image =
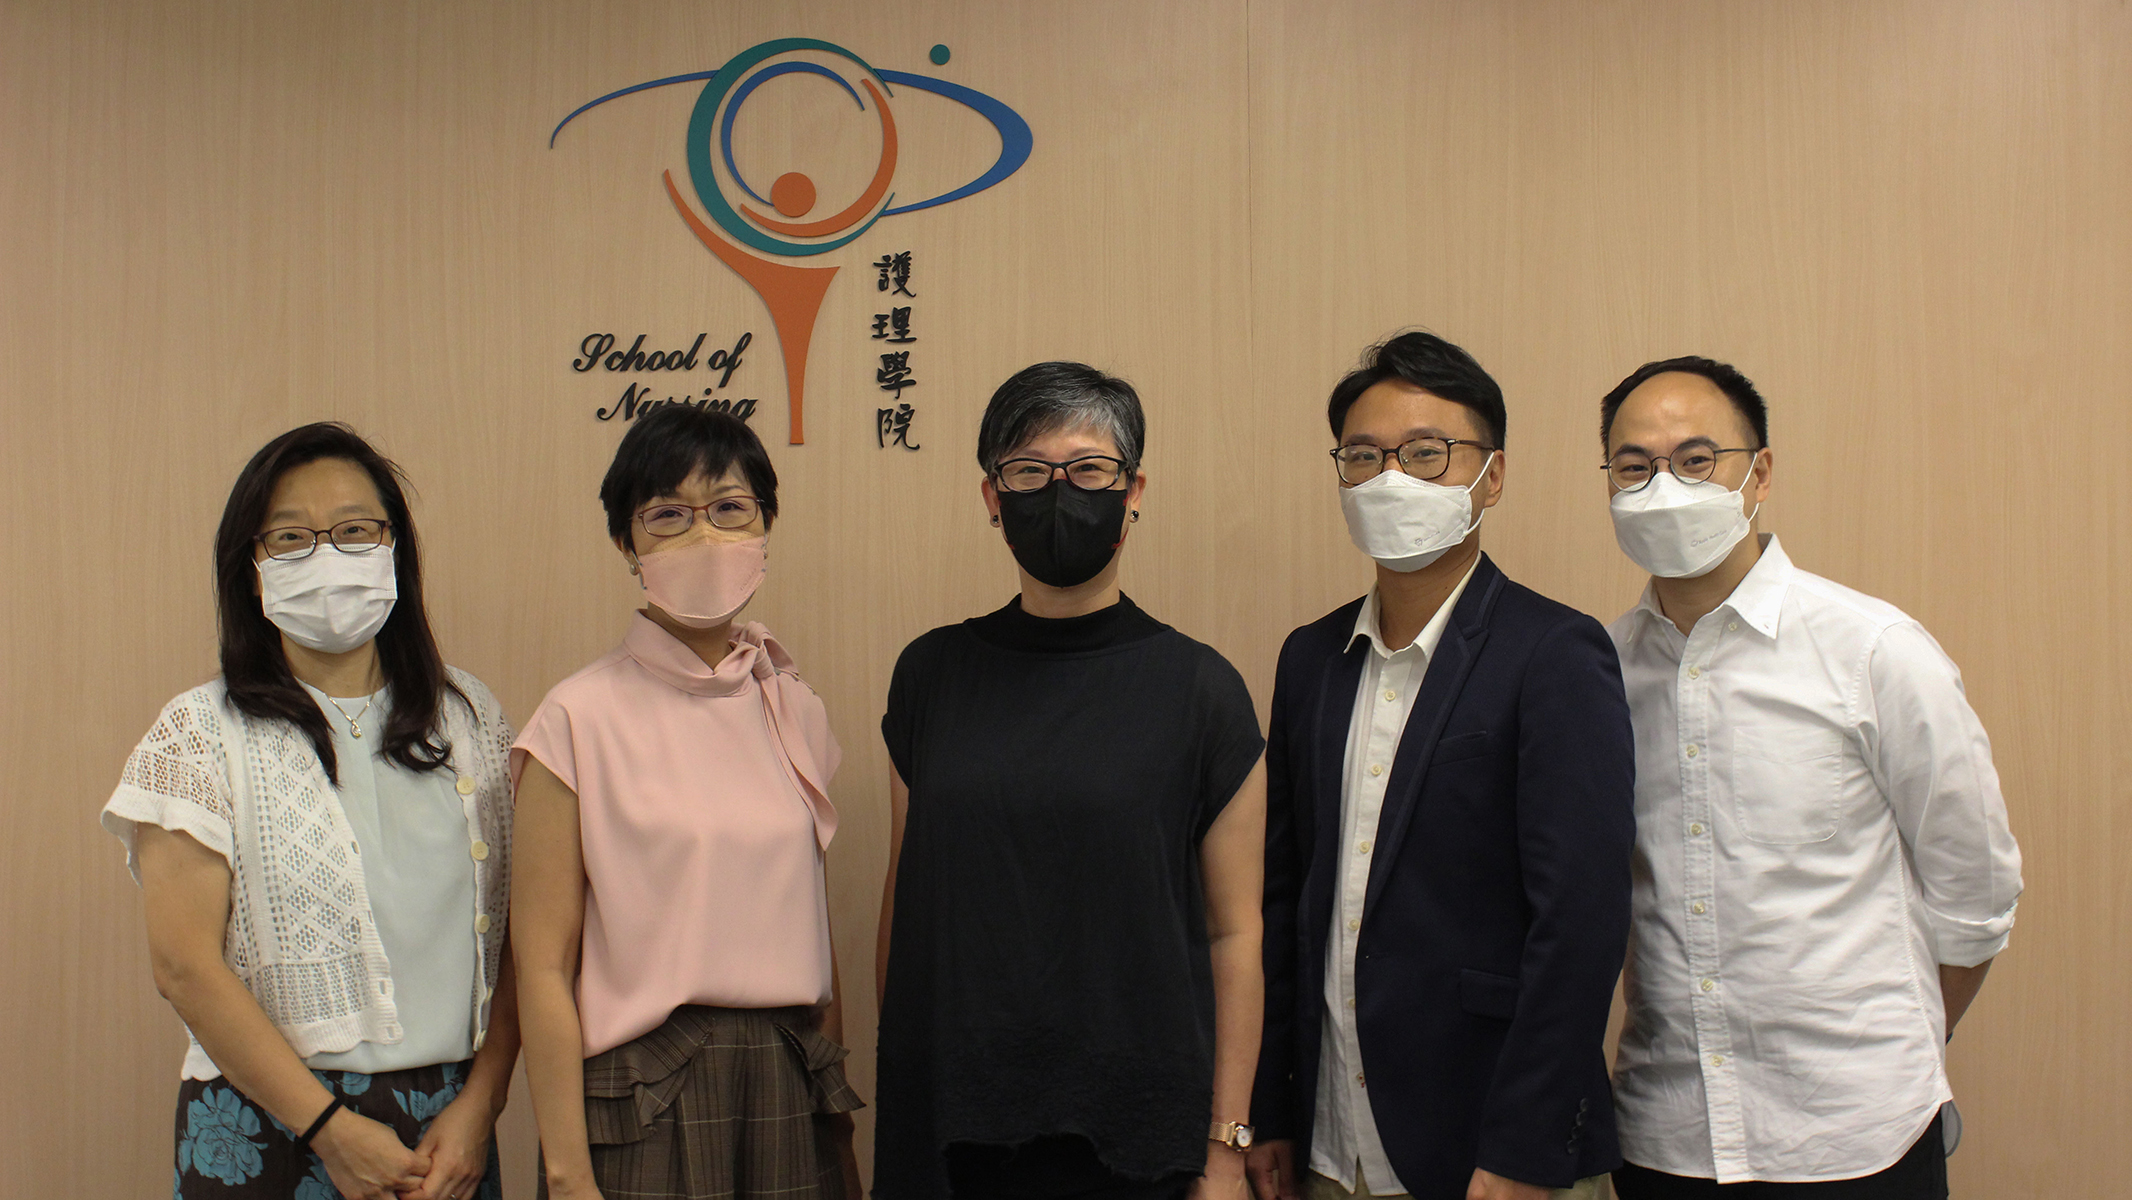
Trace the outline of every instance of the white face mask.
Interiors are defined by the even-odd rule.
[[[1609,504],[1618,544],[1626,555],[1652,575],[1665,578],[1692,578],[1711,572],[1749,532],[1754,514],[1742,510],[1742,489],[1754,478],[1751,470],[1739,489],[1728,489],[1713,481],[1685,482],[1668,470],[1660,470],[1647,485],[1635,491],[1615,493]]]
[[[1373,478],[1340,491],[1341,504],[1353,544],[1386,568],[1403,574],[1421,570],[1464,541],[1485,517],[1486,508],[1476,517],[1472,505],[1472,490],[1485,477],[1495,455],[1492,450],[1473,484],[1453,487],[1418,479],[1388,467]]]
[[[389,617],[397,597],[395,559],[393,548],[383,546],[361,553],[348,554],[322,542],[308,557],[293,560],[263,559],[256,564],[260,574],[262,607],[267,618],[294,642],[324,653],[345,653],[371,640]]]

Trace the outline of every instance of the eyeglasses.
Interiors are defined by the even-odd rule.
[[[1496,448],[1474,440],[1436,437],[1422,437],[1405,442],[1393,450],[1367,443],[1344,445],[1330,451],[1342,481],[1350,485],[1362,483],[1383,473],[1388,455],[1395,454],[1404,472],[1417,479],[1433,480],[1443,475],[1448,468],[1453,448],[1462,444],[1492,453]]]
[[[1126,464],[1114,456],[1090,455],[1063,462],[1026,458],[1008,459],[998,465],[994,473],[998,486],[1007,491],[1021,493],[1040,491],[1051,483],[1056,472],[1063,471],[1066,479],[1072,486],[1085,491],[1109,490],[1115,488],[1126,473]]]
[[[712,526],[723,529],[742,528],[752,523],[761,511],[759,501],[753,496],[735,495],[721,498],[706,505],[660,504],[649,506],[636,513],[634,518],[649,536],[664,538],[677,536],[686,532],[694,525],[696,512],[704,512]]]
[[[322,538],[341,552],[351,554],[367,553],[383,545],[391,524],[388,520],[364,518],[340,522],[327,529],[313,529],[299,526],[277,527],[255,536],[255,540],[272,559],[293,560],[306,558],[314,552]]]
[[[1602,464],[1615,488],[1622,492],[1634,492],[1648,485],[1658,473],[1656,464],[1663,462],[1675,476],[1685,482],[1700,482],[1708,480],[1714,472],[1721,455],[1731,453],[1757,453],[1756,448],[1721,448],[1705,446],[1677,448],[1674,456],[1652,456],[1640,451],[1621,451]]]

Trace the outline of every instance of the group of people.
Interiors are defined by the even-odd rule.
[[[1418,331],[1379,344],[1330,393],[1331,479],[1355,546],[1376,563],[1371,592],[1292,633],[1280,651],[1267,729],[1236,669],[1120,592],[1119,561],[1144,504],[1146,418],[1130,384],[1077,362],[1028,366],[994,392],[977,435],[983,505],[1020,570],[1020,593],[998,610],[919,636],[898,659],[882,718],[893,816],[875,962],[879,1019],[873,1194],[881,1200],[1292,1200],[1365,1195],[1494,1200],[1946,1196],[1945,1042],[2010,933],[2021,876],[1985,734],[1944,651],[1899,609],[1798,569],[1755,519],[1774,479],[1765,401],[1736,369],[1701,357],[1647,363],[1598,402],[1608,500],[1620,549],[1652,577],[1639,603],[1610,627],[1511,581],[1481,550],[1482,521],[1506,488],[1506,409],[1499,385],[1458,346]],[[609,538],[642,598],[617,648],[556,685],[517,733],[480,682],[443,662],[424,611],[419,543],[397,467],[342,424],[303,425],[262,447],[237,478],[214,541],[221,675],[166,705],[101,813],[143,888],[154,980],[189,1029],[174,1135],[178,1200],[496,1200],[494,1125],[522,1048],[540,1135],[543,1197],[826,1200],[860,1195],[825,869],[840,748],[785,645],[743,611],[767,578],[778,478],[756,434],[732,415],[669,405],[631,427],[598,490]],[[1627,1018],[1610,1075],[1603,1041],[1624,962]]]

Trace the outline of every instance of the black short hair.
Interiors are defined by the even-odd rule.
[[[1506,440],[1507,414],[1500,386],[1471,355],[1456,345],[1425,331],[1407,331],[1372,347],[1363,354],[1360,366],[1341,379],[1332,390],[1326,413],[1335,440],[1343,436],[1345,418],[1355,402],[1369,387],[1396,378],[1467,409],[1476,415],[1493,448],[1502,450]]]
[[[299,684],[288,666],[280,632],[264,614],[254,550],[277,483],[290,470],[323,459],[345,460],[365,471],[379,495],[392,536],[397,600],[374,640],[380,671],[391,692],[392,707],[381,736],[381,750],[397,764],[420,773],[447,766],[452,748],[442,734],[441,707],[448,696],[472,707],[449,676],[428,621],[423,593],[420,542],[403,486],[404,473],[345,423],[319,422],[297,427],[271,440],[250,458],[231,488],[216,534],[214,553],[220,663],[230,705],[250,717],[288,722],[308,739],[329,781],[338,786],[338,767],[331,731],[321,710]]]
[[[599,488],[610,538],[627,540],[633,513],[654,497],[671,493],[698,469],[714,480],[736,467],[759,504],[767,528],[777,516],[777,475],[757,434],[741,419],[728,413],[675,404],[662,406],[638,418],[621,441]]]
[[[1766,403],[1752,382],[1733,366],[1700,356],[1682,356],[1644,364],[1616,385],[1601,401],[1601,428],[1602,448],[1609,444],[1611,427],[1619,409],[1633,390],[1656,375],[1667,373],[1687,373],[1705,378],[1725,394],[1748,424],[1756,443],[1752,448],[1758,450],[1769,445]]]
[[[1110,434],[1128,473],[1138,469],[1144,448],[1145,416],[1137,393],[1129,382],[1079,362],[1053,361],[1034,364],[1015,373],[995,390],[982,417],[976,456],[986,474],[991,474],[1005,455],[1033,439],[1059,429],[1089,425]]]

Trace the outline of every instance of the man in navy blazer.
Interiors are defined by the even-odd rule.
[[[1376,348],[1334,389],[1328,409],[1343,510],[1354,542],[1378,564],[1373,592],[1290,634],[1279,657],[1269,734],[1265,912],[1266,1024],[1253,1104],[1252,1180],[1262,1199],[1406,1194],[1440,1200],[1519,1200],[1602,1195],[1599,1177],[1621,1164],[1602,1040],[1628,931],[1635,747],[1616,652],[1598,621],[1510,581],[1480,550],[1479,524],[1503,491],[1505,412],[1500,388],[1465,351],[1427,333],[1406,333]]]

